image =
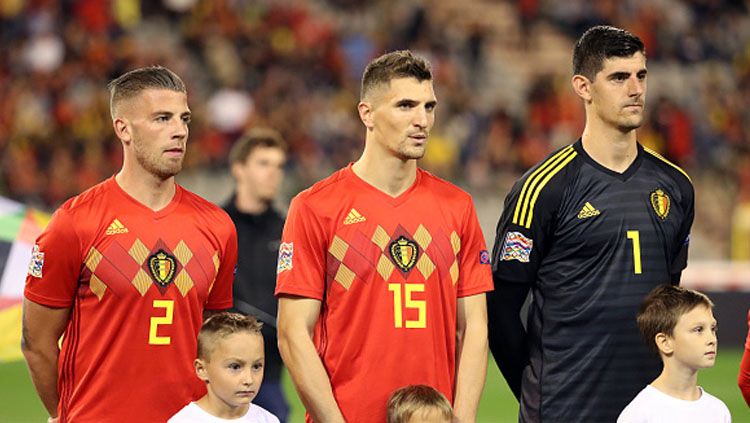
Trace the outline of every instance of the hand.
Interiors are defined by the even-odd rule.
[[[59,422],[59,418],[57,417],[49,417],[47,421],[47,423],[57,423]]]

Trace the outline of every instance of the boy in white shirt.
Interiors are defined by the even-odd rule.
[[[197,376],[207,384],[207,394],[197,401],[190,403],[169,419],[167,423],[215,423],[226,422],[249,423],[279,423],[279,419],[261,407],[252,403],[260,388],[263,377],[265,356],[263,338],[260,331],[262,324],[253,317],[232,313],[223,312],[210,317],[204,323],[198,335],[197,359],[193,362]]]
[[[712,311],[713,304],[707,296],[699,292],[671,285],[663,285],[654,289],[642,303],[637,316],[637,322],[642,335],[651,348],[658,352],[663,362],[663,371],[652,383],[644,388],[620,414],[617,423],[676,422],[732,422],[729,410],[723,402],[697,386],[697,373],[699,369],[708,368],[714,365],[717,351],[716,324]]]

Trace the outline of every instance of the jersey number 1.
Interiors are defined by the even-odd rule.
[[[171,337],[167,336],[160,336],[157,334],[159,325],[168,325],[173,323],[174,300],[153,300],[153,309],[161,308],[165,309],[164,316],[154,316],[150,318],[149,339],[149,344],[154,345],[169,345],[171,342]]]
[[[633,246],[634,270],[634,274],[642,274],[641,261],[641,251],[640,246],[639,231],[635,230],[628,230],[627,233],[627,238],[632,240]]]
[[[403,285],[398,283],[389,283],[387,289],[393,293],[394,327],[399,328],[405,327],[408,328],[426,328],[426,300],[416,300],[412,298],[412,292],[424,292],[425,288],[424,284],[407,283]],[[417,320],[403,320],[403,308],[410,309],[417,309],[418,313]],[[403,287],[405,300],[402,305],[402,285]]]

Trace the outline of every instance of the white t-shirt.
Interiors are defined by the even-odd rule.
[[[229,422],[234,423],[279,423],[279,419],[275,416],[263,408],[257,405],[251,403],[247,413],[243,416],[235,419],[225,419],[213,416],[198,406],[195,402],[191,402],[184,407],[169,419],[167,423],[225,423]]]
[[[630,403],[620,414],[617,423],[668,423],[672,422],[679,423],[693,422],[708,423],[731,423],[731,416],[727,407],[722,401],[706,392],[700,387],[701,396],[695,401],[684,400],[673,397],[662,392],[648,384]]]

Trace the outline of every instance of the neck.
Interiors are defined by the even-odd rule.
[[[153,210],[158,211],[168,205],[175,195],[176,187],[174,177],[170,177],[166,179],[161,179],[147,172],[137,173],[123,168],[115,177],[116,182],[126,193],[141,203]]]
[[[620,173],[624,172],[633,162],[637,155],[637,146],[636,131],[632,130],[624,132],[605,124],[599,120],[587,120],[586,125],[582,137],[582,144],[584,149],[589,156],[598,163],[611,170]]]
[[[219,398],[212,395],[209,388],[209,393],[204,396],[197,401],[196,402],[199,407],[215,417],[226,419],[232,419],[239,418],[247,414],[250,404],[244,404],[237,406],[232,406]]]
[[[352,169],[356,175],[369,184],[392,197],[397,197],[411,187],[414,183],[416,179],[417,169],[416,160],[412,159],[405,160],[397,157],[389,153],[383,154],[374,147],[370,147],[376,142],[366,142],[364,151],[361,157],[353,164]]]
[[[697,387],[697,370],[673,364],[668,358],[664,362],[664,368],[660,376],[651,383],[652,386],[662,392],[673,397],[684,400],[694,401],[700,398],[700,391]]]
[[[267,210],[270,206],[270,202],[260,198],[238,187],[235,199],[234,204],[238,211],[248,214],[254,214],[256,215],[261,214]]]

